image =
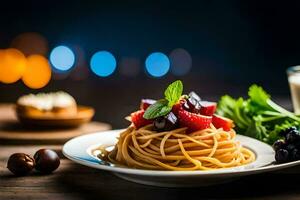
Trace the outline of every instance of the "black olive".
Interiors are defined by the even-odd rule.
[[[34,158],[36,163],[35,168],[36,170],[41,172],[44,173],[50,173],[58,168],[60,164],[60,160],[59,157],[55,151],[48,149],[40,149],[35,153]]]
[[[22,176],[27,174],[34,168],[35,164],[35,162],[33,158],[26,154],[22,153],[15,153],[10,156],[7,163],[7,168],[14,174],[18,176]]]

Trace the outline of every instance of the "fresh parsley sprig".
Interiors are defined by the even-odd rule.
[[[164,99],[161,99],[152,105],[148,107],[143,116],[146,119],[153,119],[158,117],[167,115],[172,109],[173,105],[175,105],[179,100],[182,94],[183,90],[183,85],[181,81],[179,80],[177,80],[169,85],[167,88],[164,93]]]

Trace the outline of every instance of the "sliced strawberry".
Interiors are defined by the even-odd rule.
[[[149,99],[142,99],[141,101],[140,108],[141,110],[145,110],[151,105],[157,102],[155,101],[157,100]]]
[[[223,128],[223,130],[228,131],[235,126],[234,125],[234,124],[232,120],[228,118],[224,117],[214,114],[212,117],[212,121],[213,125],[217,128]]]
[[[134,125],[137,129],[144,126],[152,123],[152,120],[148,120],[144,118],[143,117],[143,116],[145,112],[144,110],[141,110],[131,113],[131,120]]]
[[[188,127],[190,131],[195,131],[204,129],[209,127],[211,122],[212,122],[212,117],[210,116],[206,116],[194,113],[189,112],[183,109],[179,109],[178,114],[179,121],[180,125],[184,127]]]
[[[179,102],[174,105],[173,104],[172,111],[175,115],[178,115],[179,110],[182,109],[182,105],[187,101],[185,99],[181,99]]]
[[[204,101],[200,101],[201,108],[200,109],[200,114],[208,116],[212,116],[215,112],[216,111],[217,103],[215,102]]]

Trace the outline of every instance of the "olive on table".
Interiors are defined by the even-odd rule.
[[[7,168],[14,174],[18,176],[22,176],[28,174],[34,168],[35,164],[35,162],[33,158],[26,154],[22,153],[13,153],[9,158],[7,164]]]
[[[60,160],[59,157],[55,151],[48,149],[40,149],[35,153],[34,158],[36,163],[35,168],[36,170],[46,174],[52,172],[58,168],[60,164]]]

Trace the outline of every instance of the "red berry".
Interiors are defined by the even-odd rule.
[[[143,116],[145,112],[144,110],[141,110],[131,113],[131,120],[134,125],[137,129],[144,126],[152,123],[152,120],[148,120],[144,118],[143,117]]]
[[[149,99],[142,99],[141,101],[140,108],[141,110],[145,110],[151,105],[157,102],[155,101],[157,100]]]
[[[178,114],[179,122],[182,127],[189,127],[187,128],[191,131],[195,131],[204,129],[209,127],[211,122],[212,122],[212,117],[210,116],[206,116],[194,113],[189,112],[183,109],[179,109]]]
[[[228,131],[235,126],[234,125],[234,124],[232,120],[228,118],[222,117],[218,115],[214,114],[212,117],[212,121],[213,125],[217,128],[223,128],[223,130]]]
[[[183,100],[180,100],[177,104],[173,105],[172,110],[173,113],[177,116],[180,109],[182,109],[183,104],[187,101],[185,99],[181,99]]]
[[[217,104],[216,102],[202,101],[200,103],[201,107],[200,110],[200,114],[208,116],[212,116],[215,112],[216,110]]]

